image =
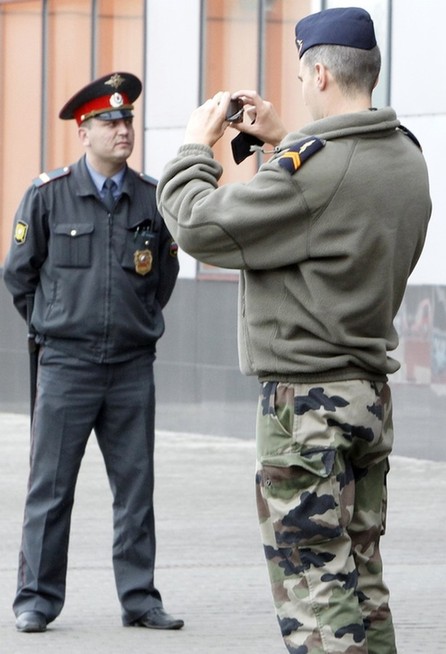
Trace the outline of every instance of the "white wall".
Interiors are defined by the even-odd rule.
[[[184,129],[190,114],[197,105],[199,96],[199,50],[200,4],[199,0],[146,0],[147,10],[147,42],[145,92],[146,107],[145,126],[145,172],[156,178],[160,176],[165,164],[174,156],[183,139]],[[184,253],[180,251],[180,277],[196,277],[196,261]]]
[[[446,266],[444,253],[446,242],[446,176],[444,168],[444,154],[446,150],[446,86],[443,45],[446,4],[433,0],[410,2],[406,0],[393,0],[393,7],[391,101],[402,123],[412,130],[421,142],[429,170],[433,211],[425,249],[409,282],[417,284],[446,284]]]

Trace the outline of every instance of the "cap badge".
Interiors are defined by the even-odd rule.
[[[109,101],[111,106],[115,108],[117,108],[121,107],[124,103],[123,97],[120,93],[116,92],[111,96],[110,97]]]
[[[303,40],[299,39],[296,39],[296,43],[298,51],[299,55],[301,51],[303,46]]]
[[[124,82],[125,81],[123,77],[117,73],[116,73],[109,77],[111,78],[104,83],[107,85],[109,85],[116,89],[118,89]]]

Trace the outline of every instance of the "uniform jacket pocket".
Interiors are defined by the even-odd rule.
[[[54,226],[54,240],[53,247],[54,265],[61,267],[71,267],[80,268],[89,267],[91,262],[92,237],[94,230],[94,225],[91,223],[61,223]]]

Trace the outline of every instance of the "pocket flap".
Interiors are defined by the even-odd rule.
[[[260,458],[263,466],[270,466],[286,468],[293,466],[297,466],[319,477],[324,478],[328,477],[332,472],[334,465],[336,453],[334,448],[313,448],[309,449],[265,456]]]
[[[55,225],[54,230],[55,234],[65,235],[67,236],[74,237],[93,233],[94,229],[94,223],[59,223]]]

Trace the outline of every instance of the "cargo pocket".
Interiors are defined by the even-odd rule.
[[[53,247],[54,265],[60,267],[72,267],[79,268],[90,267],[91,263],[92,235],[94,231],[94,225],[89,223],[71,223],[67,224],[56,224],[54,230]]]
[[[336,476],[335,466],[336,454],[334,449],[318,448],[298,453],[294,451],[289,466],[277,466],[264,459],[258,472],[258,481],[262,497],[268,508],[268,513],[274,530],[276,543],[278,548],[306,547],[334,539],[339,537],[343,531],[340,486]]]

